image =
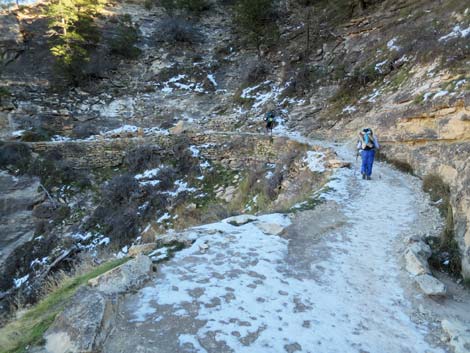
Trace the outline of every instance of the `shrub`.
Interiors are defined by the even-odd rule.
[[[117,32],[116,37],[112,39],[111,44],[111,53],[129,59],[133,59],[137,58],[141,54],[141,50],[135,46],[138,40],[139,35],[139,31],[132,23],[130,15],[124,15],[119,17]]]
[[[99,133],[99,129],[98,128],[95,124],[91,123],[85,123],[76,126],[73,128],[72,133],[73,137],[80,139],[83,139]]]
[[[189,12],[198,13],[202,12],[209,9],[210,5],[209,1],[205,0],[160,0],[160,5],[165,8],[166,11],[171,14],[176,10],[184,10]]]
[[[174,184],[178,177],[176,168],[166,166],[161,169],[159,173],[159,178],[160,182],[158,185],[158,189],[161,190],[167,190],[171,188]]]
[[[25,144],[19,143],[4,143],[0,145],[0,168],[6,168],[10,166],[23,172],[27,170],[31,161],[31,152],[29,148]]]
[[[194,44],[201,41],[202,37],[199,31],[189,22],[183,19],[179,18],[168,18],[162,22],[157,33],[157,41],[163,41],[169,43],[169,44],[180,43]]]
[[[124,160],[124,164],[129,171],[133,173],[137,173],[142,172],[146,170],[151,169],[158,167],[161,163],[160,154],[161,152],[159,148],[154,146],[141,146],[130,151],[126,156]]]
[[[28,169],[28,173],[39,177],[43,185],[48,189],[50,189],[55,186],[60,186],[65,184],[78,186],[80,188],[84,188],[90,186],[91,182],[87,174],[83,171],[75,169],[68,161],[62,160],[55,160],[52,155],[49,154],[43,158],[38,158],[33,161]]]
[[[438,243],[435,244],[431,242],[431,246],[433,249],[433,253],[429,261],[433,267],[450,273],[455,276],[459,276],[461,272],[461,257],[458,244],[454,237],[454,229],[453,210],[450,201],[450,187],[437,175],[432,174],[430,175],[426,175],[423,179],[423,190],[429,194],[433,202],[438,203],[438,207],[441,214],[445,220],[445,227],[442,235]]]
[[[132,175],[127,174],[116,176],[104,185],[102,192],[102,203],[106,206],[114,207],[118,207],[121,205],[129,203],[132,199],[136,197],[139,191],[139,186],[137,181]]]

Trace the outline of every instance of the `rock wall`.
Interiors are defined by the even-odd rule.
[[[114,167],[121,164],[127,152],[134,148],[144,145],[159,146],[162,156],[167,156],[174,153],[170,147],[183,137],[174,135],[154,135],[152,136],[111,139],[53,142],[42,142],[28,143],[32,150],[37,153],[47,153],[52,152],[59,153],[63,159],[68,160],[74,167],[81,169],[107,167]],[[236,169],[251,163],[264,162],[274,162],[283,154],[292,149],[305,149],[305,146],[285,138],[254,135],[214,134],[195,134],[186,136],[189,144],[199,147],[201,155],[210,160],[218,161],[225,165]]]

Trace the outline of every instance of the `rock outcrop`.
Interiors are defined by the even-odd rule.
[[[45,196],[44,193],[39,191],[39,180],[36,178],[32,178],[24,176],[18,177],[12,176],[5,172],[0,171],[0,268],[3,262],[14,249],[32,238],[34,230],[34,219],[32,215],[33,206],[43,201]]]
[[[137,257],[119,266],[90,281],[89,286],[79,289],[62,313],[56,319],[44,336],[46,343],[45,348],[47,353],[90,353],[99,351],[101,345],[108,335],[116,317],[118,297],[130,291],[138,289],[149,279],[152,267],[152,262],[147,256],[139,255]]]
[[[23,34],[22,36],[20,25],[15,15],[11,14],[0,14],[0,58],[4,64],[5,64],[15,59],[23,49]]]

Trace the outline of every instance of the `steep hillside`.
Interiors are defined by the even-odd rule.
[[[331,141],[356,140],[359,128],[372,127],[382,143],[381,158],[423,179],[425,188],[444,220],[442,235],[428,232],[421,234],[434,251],[430,259],[434,271],[450,272],[458,281],[470,279],[470,181],[469,177],[470,127],[470,5],[458,0],[367,0],[284,0],[263,2],[263,10],[257,13],[249,1],[116,1],[108,1],[81,24],[71,28],[84,36],[86,57],[64,68],[53,49],[61,40],[59,25],[51,26],[50,0],[4,10],[0,13],[0,55],[2,59],[0,90],[0,189],[5,191],[8,204],[0,218],[24,220],[0,227],[10,233],[0,240],[7,248],[1,253],[0,302],[3,310],[12,305],[12,297],[20,292],[26,302],[35,302],[46,277],[60,270],[70,271],[86,252],[98,257],[125,256],[130,245],[154,240],[167,231],[219,220],[238,213],[292,210],[294,205],[315,206],[310,194],[321,189],[335,169],[349,165],[338,158],[334,150],[305,143],[301,136]],[[265,136],[263,118],[269,109],[276,113],[275,137]]]

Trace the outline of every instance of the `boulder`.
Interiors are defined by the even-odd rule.
[[[450,338],[449,344],[453,347],[455,353],[466,353],[470,352],[470,323],[464,324],[464,323],[452,320],[444,320],[440,323],[444,331]]]
[[[225,191],[222,197],[225,201],[226,202],[228,203],[232,201],[237,190],[234,186],[229,186]]]
[[[405,266],[407,271],[411,274],[415,276],[425,274],[429,274],[430,272],[429,266],[426,259],[425,260],[414,251],[417,249],[409,248],[405,251],[404,258],[406,263]]]
[[[190,125],[186,122],[182,120],[181,120],[173,127],[169,129],[170,133],[175,135],[179,135],[187,132],[191,130],[191,129]]]
[[[423,292],[425,294],[429,296],[445,296],[447,292],[446,286],[440,281],[434,277],[428,274],[423,274],[416,277],[415,276],[415,280]]]
[[[44,336],[46,343],[45,348],[48,353],[81,353],[94,352],[101,345],[104,340],[105,336],[104,326],[108,326],[110,321],[108,315],[113,311],[103,294],[95,290],[85,287],[79,289],[65,309],[56,319],[52,325],[46,332]]]
[[[140,287],[149,279],[152,268],[152,261],[148,256],[142,255],[138,255],[136,258],[129,261],[124,264],[109,271],[93,279],[89,280],[88,284],[95,289],[108,295],[121,294]]]
[[[240,216],[236,216],[226,219],[225,221],[230,224],[234,226],[240,226],[248,223],[253,222],[257,220],[257,217],[256,217],[252,215],[238,215]]]
[[[284,232],[285,228],[284,226],[278,224],[272,223],[257,223],[256,225],[263,233],[271,235],[280,235]]]
[[[23,36],[21,32],[20,25],[15,15],[11,14],[0,14],[0,58],[5,64],[13,60],[17,57],[18,53],[23,50]]]
[[[138,255],[147,254],[151,252],[158,247],[156,243],[145,243],[147,244],[135,245],[131,246],[131,247],[128,252],[129,257],[137,257]]]

